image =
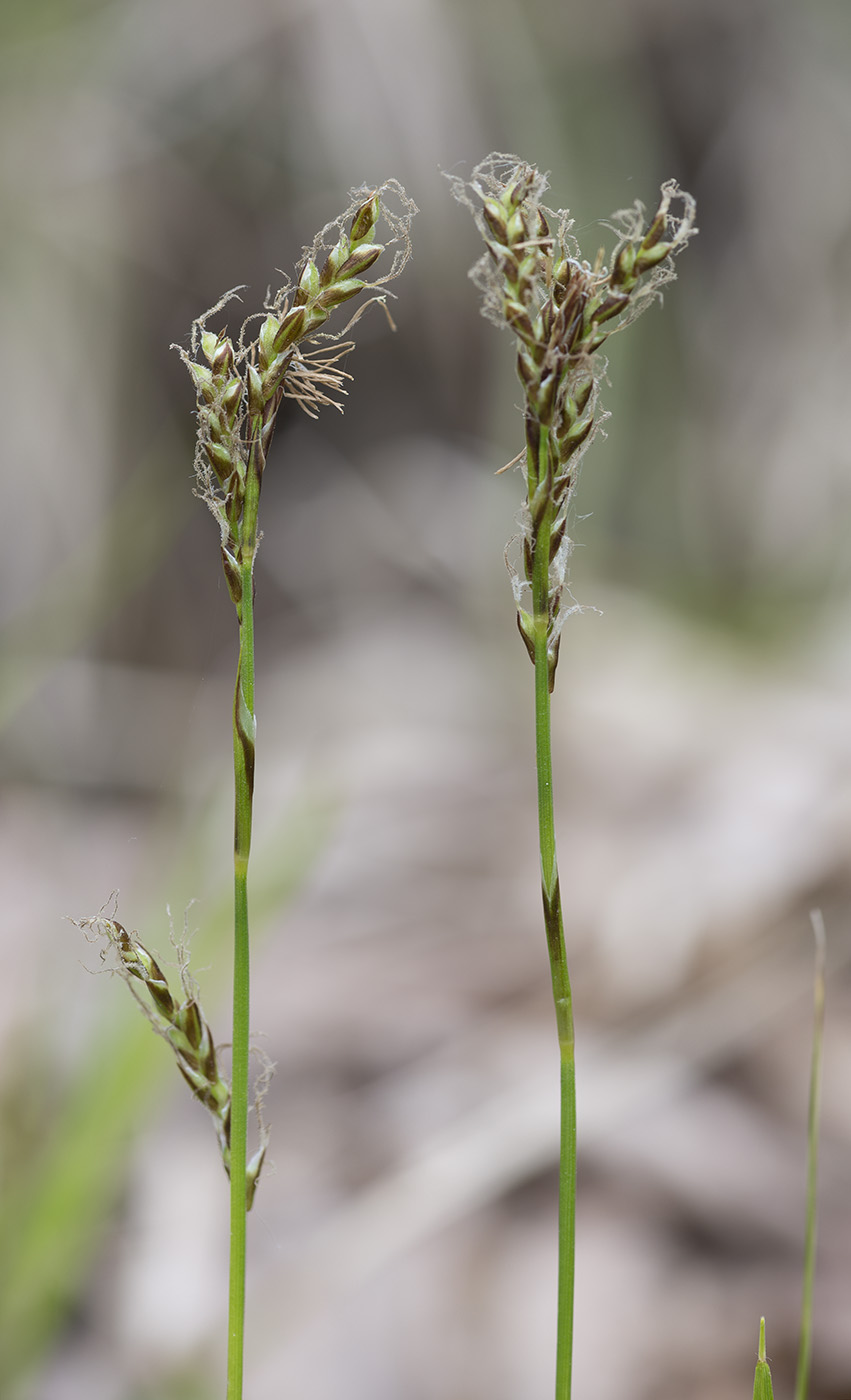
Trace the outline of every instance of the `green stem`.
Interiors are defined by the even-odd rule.
[[[238,608],[240,643],[233,716],[235,799],[234,859],[234,956],[230,1157],[230,1245],[227,1400],[243,1400],[247,1186],[246,1179],[249,1067],[249,934],[247,880],[251,835],[255,759],[253,563],[256,546],[256,516],[259,480],[250,470],[246,486],[246,508],[243,520],[243,546],[240,570],[242,591]]]
[[[571,1400],[575,1259],[576,1146],[576,1109],[574,1035],[571,989],[567,965],[557,863],[553,801],[550,701],[550,672],[548,656],[549,604],[549,554],[554,515],[554,504],[549,499],[536,532],[532,582],[535,667],[535,705],[539,835],[544,916],[551,971],[561,1063],[561,1113],[559,1183],[559,1250],[556,1376],[556,1400]],[[538,462],[534,464],[532,480],[537,484],[547,479],[548,433],[542,428]]]
[[[813,911],[811,916],[816,945],[816,959],[814,983],[814,1012],[808,1111],[808,1157],[805,1242],[800,1334],[796,1380],[795,1400],[806,1400],[811,1365],[813,1298],[816,1249],[817,1217],[818,1141],[822,1049],[824,1033],[825,969],[825,931],[821,911]]]

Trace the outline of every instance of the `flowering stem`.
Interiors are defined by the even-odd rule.
[[[208,330],[206,321],[225,307],[239,289],[227,294],[192,325],[191,353],[177,346],[195,384],[198,407],[196,470],[199,492],[219,526],[222,565],[239,624],[239,654],[233,708],[234,792],[234,965],[230,1136],[223,1149],[230,1176],[230,1238],[227,1400],[243,1400],[246,1225],[269,1138],[258,1113],[260,1145],[249,1162],[247,1155],[249,1068],[249,925],[247,884],[252,822],[256,738],[253,573],[258,544],[258,513],[261,482],[282,399],[288,393],[313,418],[321,405],[332,404],[349,377],[337,364],[349,341],[330,355],[312,341],[336,308],[398,276],[410,254],[409,227],[416,208],[396,181],[387,181],[379,190],[357,191],[345,216],[322,229],[303,259],[296,281],[267,296],[263,320],[255,339],[246,343],[246,321],[235,345],[225,332]],[[371,284],[362,279],[386,249],[372,239],[383,215],[399,248],[390,271]],[[382,195],[393,192],[402,206],[401,214],[382,207]],[[338,235],[332,247],[327,240],[332,232]]]
[[[535,670],[536,761],[542,894],[561,1063],[561,1121],[559,1191],[559,1268],[556,1376],[556,1400],[571,1400],[575,1258],[576,1112],[573,1012],[560,898],[553,809],[550,699],[557,669],[570,542],[566,527],[579,464],[599,425],[596,394],[606,366],[598,355],[613,330],[629,323],[673,275],[672,259],[694,232],[695,201],[672,182],[665,184],[655,217],[645,229],[642,206],[620,216],[619,240],[607,268],[601,254],[591,267],[572,238],[567,211],[550,211],[541,202],[547,180],[533,167],[509,155],[495,153],[475,167],[470,183],[450,176],[455,196],[473,212],[486,249],[471,274],[485,294],[485,315],[510,328],[517,339],[517,371],[524,393],[526,498],[521,533],[524,579],[512,568],[519,631]],[[678,221],[670,213],[673,200],[682,200],[683,214]],[[528,587],[532,596],[531,613],[524,605]]]

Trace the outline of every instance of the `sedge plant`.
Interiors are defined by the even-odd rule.
[[[552,211],[541,202],[548,183],[539,170],[511,155],[493,154],[475,168],[469,182],[450,176],[454,196],[472,212],[487,249],[470,274],[484,296],[484,315],[517,337],[516,366],[524,397],[525,447],[508,466],[520,465],[526,488],[520,517],[519,564],[506,554],[514,591],[519,632],[534,668],[535,724],[539,841],[544,922],[550,962],[561,1070],[556,1381],[556,1400],[570,1400],[572,1384],[577,1143],[574,1019],[559,883],[554,818],[550,706],[555,684],[563,623],[576,606],[568,604],[567,567],[571,544],[567,529],[580,463],[603,420],[598,395],[607,370],[603,351],[610,336],[634,320],[675,276],[673,262],[695,232],[695,201],[672,181],[662,186],[660,203],[649,221],[641,204],[613,216],[611,227],[617,240],[607,263],[600,251],[592,265],[581,257],[566,210]],[[816,949],[813,1044],[809,1096],[806,1224],[800,1336],[795,1400],[806,1400],[810,1368],[816,1223],[818,1111],[824,1012],[824,931],[820,915],[813,914]],[[762,1318],[753,1400],[774,1400]]]
[[[113,967],[129,985],[155,1030],[170,1044],[183,1077],[214,1118],[224,1165],[230,1180],[230,1232],[227,1400],[242,1400],[244,1364],[246,1221],[266,1153],[268,1134],[259,1108],[269,1069],[259,1075],[255,1098],[260,1142],[249,1159],[248,1128],[250,1090],[248,873],[252,831],[256,739],[255,683],[254,570],[260,538],[258,522],[261,487],[279,412],[286,397],[293,400],[312,418],[326,405],[339,408],[350,376],[341,365],[354,343],[345,337],[370,303],[386,304],[386,284],[398,276],[411,254],[410,225],[417,208],[394,179],[377,189],[356,189],[345,213],[324,227],[304,253],[293,282],[267,295],[262,311],[246,319],[236,339],[208,327],[243,288],[228,292],[192,326],[189,349],[176,347],[191,376],[197,397],[196,494],[207,504],[219,527],[221,563],[237,619],[239,646],[232,718],[234,785],[234,958],[230,1082],[220,1072],[212,1031],[200,1007],[184,944],[178,945],[180,991],[174,992],[158,959],[107,909],[80,926],[105,940],[104,955],[111,951]],[[357,298],[359,305],[338,331],[326,329],[332,313]],[[392,263],[384,275],[366,281],[366,275],[393,244]]]
[[[484,296],[484,315],[517,338],[516,366],[524,398],[525,447],[511,465],[520,464],[525,482],[518,567],[509,558],[520,634],[534,669],[535,725],[540,860],[544,922],[549,955],[560,1058],[560,1132],[556,1400],[570,1400],[572,1379],[577,1144],[574,1018],[559,885],[554,816],[550,705],[557,672],[562,627],[568,614],[567,565],[571,543],[566,529],[580,462],[600,426],[599,390],[607,368],[602,351],[611,335],[636,318],[673,276],[673,261],[695,231],[695,201],[672,181],[663,186],[659,206],[649,223],[640,204],[613,217],[617,243],[607,265],[599,252],[593,265],[582,259],[567,211],[551,211],[541,202],[548,183],[539,170],[511,155],[493,154],[475,168],[469,182],[450,176],[454,196],[471,210],[487,249],[470,274]]]

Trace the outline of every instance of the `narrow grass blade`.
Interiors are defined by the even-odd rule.
[[[808,1158],[805,1243],[800,1332],[796,1381],[795,1400],[806,1400],[808,1390],[811,1364],[813,1299],[817,1229],[818,1146],[820,1107],[821,1075],[824,1031],[826,938],[823,918],[820,909],[810,912],[815,942],[814,1002],[808,1116]]]
[[[771,1373],[766,1357],[765,1334],[765,1317],[760,1320],[759,1348],[754,1380],[753,1400],[774,1400]]]

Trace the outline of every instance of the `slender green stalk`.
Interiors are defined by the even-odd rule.
[[[805,1244],[800,1333],[796,1380],[795,1400],[806,1400],[809,1383],[812,1347],[812,1326],[817,1227],[818,1146],[820,1106],[821,1071],[824,1029],[826,936],[821,911],[815,910],[811,916],[815,942],[814,1011],[808,1110],[808,1155]]]
[[[546,668],[546,654],[543,650],[543,665],[536,664],[536,752],[543,907],[552,978],[560,1056],[560,1123],[557,1332],[555,1400],[569,1400],[571,1393],[574,1312],[576,1176],[577,1168],[575,1050],[571,989],[566,956],[554,830],[550,728],[550,698]]]
[[[253,583],[253,556],[242,568],[242,597],[239,609],[240,644],[233,717],[235,800],[234,852],[234,946],[230,1186],[230,1238],[227,1400],[240,1400],[242,1393],[244,1342],[247,1189],[247,1132],[249,1089],[249,931],[247,879],[251,837],[255,757]]]
[[[539,838],[544,918],[550,963],[560,1056],[560,1129],[557,1328],[555,1400],[569,1400],[571,1392],[574,1312],[576,1173],[577,1168],[575,1054],[571,988],[567,963],[557,861],[553,798],[550,671],[548,651],[549,615],[549,588],[548,567],[553,510],[549,503],[538,530],[536,558],[532,578],[535,681],[535,719]],[[548,433],[541,432],[539,463],[526,462],[530,479],[541,480],[548,470]]]
[[[577,1137],[573,1011],[561,906],[554,821],[550,709],[565,611],[568,511],[580,461],[599,425],[596,394],[606,366],[597,353],[614,330],[628,323],[672,275],[671,260],[693,233],[694,201],[669,182],[652,222],[645,228],[641,206],[619,216],[621,237],[608,270],[599,255],[594,268],[582,260],[565,211],[552,212],[541,203],[547,180],[536,170],[513,156],[493,155],[477,166],[469,184],[450,176],[455,196],[473,212],[487,250],[471,274],[484,293],[484,313],[518,337],[517,370],[524,394],[525,451],[514,460],[525,462],[526,498],[522,518],[522,571],[511,566],[519,630],[534,666],[539,838],[544,918],[550,963],[560,1057],[559,1265],[555,1400],[571,1400],[574,1310]],[[681,199],[685,209],[678,223],[669,214],[673,200]],[[531,591],[531,612],[524,606]]]

